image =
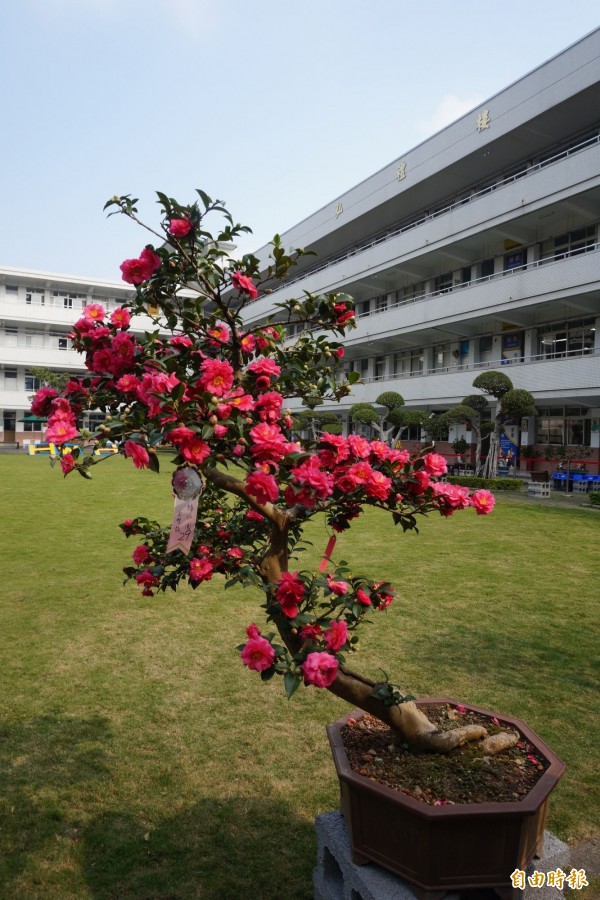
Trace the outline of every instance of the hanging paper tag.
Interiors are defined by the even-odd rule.
[[[319,565],[319,571],[324,572],[329,564],[331,555],[334,549],[337,539],[336,535],[332,535],[329,540],[325,550],[324,555]]]
[[[198,472],[194,469],[183,467],[176,470],[172,479],[173,490],[175,495],[174,516],[166,552],[172,552],[178,549],[187,555],[190,550],[195,530],[199,498],[203,490],[203,482]]]

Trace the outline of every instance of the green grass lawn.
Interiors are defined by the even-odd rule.
[[[114,458],[97,467],[92,483],[50,469],[47,459],[3,455],[0,460],[2,522],[0,624],[0,896],[14,898],[272,898],[310,898],[315,853],[313,817],[336,807],[338,791],[323,726],[346,711],[343,703],[324,692],[300,690],[289,703],[278,680],[266,685],[242,666],[234,647],[243,640],[246,624],[260,620],[260,597],[249,590],[224,591],[219,578],[196,589],[145,599],[118,575],[136,544],[123,538],[116,523],[137,514],[168,518],[172,509],[168,463],[162,476],[134,470],[129,462]],[[502,496],[492,517],[476,517],[473,512],[423,521],[420,535],[403,535],[373,511],[338,541],[336,553],[356,563],[356,570],[394,582],[400,599],[366,631],[354,667],[376,677],[379,666],[412,693],[450,696],[524,718],[569,765],[553,799],[549,827],[564,839],[579,839],[600,833],[598,773],[598,513],[525,504]],[[311,525],[314,552],[303,555],[299,567],[314,565],[327,543],[323,525]]]

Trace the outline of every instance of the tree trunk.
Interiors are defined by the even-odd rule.
[[[336,679],[328,689],[336,696],[382,720],[398,734],[402,742],[416,749],[427,752],[446,753],[467,741],[480,739],[487,734],[484,727],[473,725],[466,725],[447,732],[439,732],[412,700],[398,705],[387,706],[374,695],[376,683],[340,665]],[[261,574],[266,585],[274,585],[288,568],[287,533],[291,519],[287,513],[280,513],[276,521],[272,521],[270,546],[262,562]],[[293,655],[302,650],[302,639],[291,629],[287,616],[277,612],[277,602],[271,590],[269,597],[272,619],[287,649]]]

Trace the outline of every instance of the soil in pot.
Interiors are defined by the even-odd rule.
[[[485,756],[477,742],[467,743],[446,754],[427,754],[414,752],[400,742],[395,734],[379,720],[368,714],[358,720],[350,719],[342,730],[342,740],[351,767],[355,772],[406,794],[424,803],[434,805],[497,802],[515,802],[527,796],[549,764],[528,741],[522,739],[512,748],[494,756]],[[511,725],[503,725],[502,721],[458,706],[445,705],[422,707],[428,718],[442,731],[464,724],[482,724],[492,734],[514,729]]]

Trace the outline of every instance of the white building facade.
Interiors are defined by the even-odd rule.
[[[443,412],[474,392],[472,380],[485,369],[503,369],[516,386],[532,392],[538,413],[535,419],[514,423],[520,445],[534,445],[538,458],[551,443],[591,447],[590,472],[598,472],[600,434],[600,28],[298,224],[281,237],[285,246],[314,250],[319,256],[302,258],[292,280],[256,301],[248,316],[253,324],[266,319],[276,302],[307,292],[345,291],[355,298],[358,327],[345,339],[347,365],[361,374],[362,382],[341,410],[345,419],[351,403],[374,400],[382,391],[398,391],[410,407]],[[466,429],[457,427],[449,439],[462,435]],[[256,253],[266,261],[268,246]]]
[[[40,385],[30,368],[45,368],[58,373],[81,373],[85,371],[82,356],[70,348],[68,334],[88,303],[100,303],[109,312],[134,296],[134,292],[129,285],[54,274],[0,267],[0,445],[13,446],[17,443],[21,446],[43,439],[43,425],[34,421],[22,421],[30,409],[30,398]]]

